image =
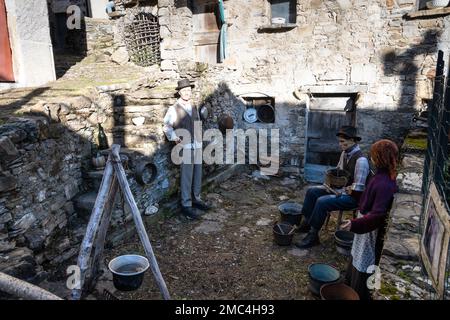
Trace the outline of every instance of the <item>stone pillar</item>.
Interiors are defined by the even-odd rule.
[[[49,25],[47,5],[45,1],[37,0],[30,0],[26,1],[16,0],[5,0],[6,6],[9,32],[13,59],[13,66],[16,83],[12,84],[0,84],[0,88],[34,86],[39,86],[56,79]]]

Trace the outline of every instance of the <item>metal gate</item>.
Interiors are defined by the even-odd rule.
[[[12,65],[12,56],[10,44],[9,39],[8,27],[6,18],[6,8],[4,0],[0,0],[0,82],[14,82],[14,75]]]

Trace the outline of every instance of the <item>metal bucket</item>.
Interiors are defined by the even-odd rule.
[[[138,289],[141,285],[143,281],[144,274],[149,267],[149,263],[148,259],[142,256],[138,255],[134,255],[125,255],[119,256],[111,260],[108,265],[109,270],[113,273],[113,283],[116,289],[123,291],[132,291]]]
[[[352,242],[353,244],[354,233],[349,231],[341,230],[339,230],[335,232],[335,241],[336,247],[338,252],[346,256],[350,256],[351,252]]]
[[[275,119],[275,113],[274,109],[271,105],[267,104],[266,104],[258,107],[257,112],[257,116],[259,121],[266,123],[273,123]]]
[[[360,300],[357,292],[347,285],[340,283],[334,283],[328,284],[322,286],[320,290],[320,295],[323,300]]]
[[[276,223],[273,228],[274,241],[279,245],[282,246],[287,246],[291,244],[294,234],[293,230],[294,226],[290,224],[285,222],[280,222],[282,223]]]
[[[300,225],[301,220],[303,215],[302,214],[302,205],[294,202],[284,202],[279,205],[278,208],[280,212],[281,220],[281,222],[287,222],[293,225]]]
[[[308,266],[309,278],[309,282],[308,287],[311,292],[316,296],[320,296],[320,290],[323,285],[332,283],[336,283],[340,281],[340,273],[337,269],[332,266],[328,264],[315,263]]]

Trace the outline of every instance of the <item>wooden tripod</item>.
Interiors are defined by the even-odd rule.
[[[82,242],[78,259],[78,266],[80,269],[80,277],[79,282],[76,288],[72,290],[72,300],[80,300],[83,291],[83,287],[90,284],[95,278],[99,267],[104,248],[107,230],[110,223],[113,207],[119,186],[121,190],[125,200],[131,209],[134,222],[136,226],[139,237],[144,247],[151,269],[164,299],[169,300],[170,296],[164,280],[159,269],[152,247],[143,223],[140,213],[130,189],[119,155],[120,145],[114,144],[108,158],[103,177],[100,187],[88,225],[87,230]],[[93,257],[90,259],[94,242],[95,240],[95,248]],[[85,281],[89,266],[91,270],[89,278]]]

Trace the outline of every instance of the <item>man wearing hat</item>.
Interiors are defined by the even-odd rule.
[[[351,126],[342,126],[336,135],[338,138],[340,148],[342,151],[337,167],[346,171],[350,174],[345,190],[339,195],[332,193],[322,186],[309,188],[306,194],[302,210],[304,219],[299,231],[308,232],[307,236],[302,240],[295,243],[298,248],[308,248],[319,244],[320,243],[318,234],[327,217],[328,212],[338,210],[350,210],[358,208],[359,199],[365,187],[366,181],[370,171],[369,162],[360,149],[358,143],[361,139],[357,134],[356,128]]]
[[[187,78],[179,81],[176,89],[179,95],[177,102],[169,108],[164,118],[164,131],[169,141],[172,141],[182,146],[182,154],[180,183],[182,212],[188,219],[197,219],[201,216],[195,209],[208,210],[209,206],[201,200],[200,196],[202,180],[202,152],[201,121],[198,110],[191,102],[193,84],[192,86]],[[182,134],[183,132],[187,135]]]

